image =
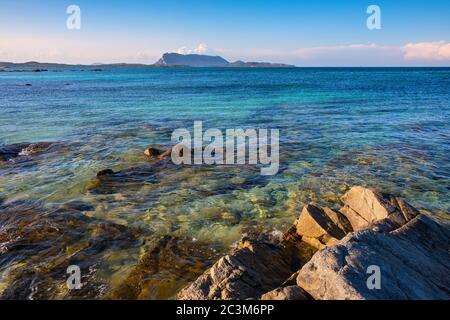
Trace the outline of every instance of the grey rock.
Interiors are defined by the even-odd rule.
[[[386,233],[377,232],[370,230],[359,231],[348,235],[338,244],[326,248],[315,254],[311,260],[299,272],[297,278],[297,285],[303,288],[315,299],[337,300],[352,299],[450,299],[450,262],[449,247],[450,231],[430,218],[422,215],[415,218],[396,230]],[[367,268],[372,265],[379,266],[381,273],[381,289],[368,289],[367,280],[371,274],[367,274]]]
[[[298,249],[291,245],[293,241],[298,241],[293,234],[278,243],[263,233],[256,238],[244,238],[235,250],[215,263],[212,267],[191,284],[180,291],[178,298],[188,300],[210,300],[223,299],[227,300],[244,299],[258,299],[261,295],[270,291],[276,288],[282,283],[299,267],[293,260],[293,251]]]

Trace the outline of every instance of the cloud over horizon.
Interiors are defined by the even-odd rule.
[[[185,46],[180,48],[176,50],[176,53],[183,54],[203,54],[207,52],[208,51],[208,47],[206,44],[202,43],[200,43],[197,47],[193,49],[189,49]]]
[[[372,43],[368,44],[364,43],[296,48],[287,50],[260,48],[212,48],[203,42],[192,48],[184,46],[172,51],[182,54],[203,54],[220,55],[231,61],[239,60],[275,62],[295,64],[301,66],[361,66],[442,65],[450,66],[450,42],[445,40],[436,41],[408,43],[404,45],[389,46]],[[72,63],[115,62],[145,63],[149,64],[155,62],[164,51],[159,52],[156,48],[151,49],[141,48],[139,43],[132,47],[120,47],[112,42],[107,46],[91,41],[68,41],[64,39],[57,39],[21,37],[0,38],[0,61],[22,62],[31,60]],[[106,53],[105,48],[109,48]]]
[[[406,44],[402,49],[404,53],[405,60],[416,60],[437,61],[441,61],[446,60],[450,61],[450,42],[442,40],[442,41],[429,42],[411,43]]]

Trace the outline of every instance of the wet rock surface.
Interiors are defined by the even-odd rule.
[[[120,225],[88,217],[74,209],[62,208],[51,210],[40,208],[24,202],[0,206],[0,270],[8,269],[7,282],[0,282],[0,299],[57,299],[98,298],[103,296],[107,288],[106,284],[95,276],[97,268],[108,250],[133,247],[137,244],[136,237],[132,230]],[[86,283],[81,290],[68,290],[66,284],[67,277],[66,270],[69,265],[78,265],[82,272],[82,283]]]
[[[196,278],[200,274],[214,262],[218,257],[214,247],[185,238],[179,238],[170,236],[166,236],[159,240],[155,245],[145,252],[135,267],[129,273],[125,281],[116,288],[113,293],[111,298],[116,299],[166,299],[173,298],[179,289]]]
[[[327,208],[321,208],[311,205],[305,206],[294,226],[283,236],[283,240],[289,239],[290,247],[296,250],[286,250],[283,242],[269,241],[266,235],[261,235],[250,242],[244,238],[237,249],[221,259],[195,281],[183,289],[178,296],[181,299],[300,299],[450,299],[450,284],[447,276],[450,270],[450,231],[448,226],[439,224],[430,218],[421,214],[414,208],[401,199],[369,189],[357,186],[350,189],[342,198],[345,207],[338,211]],[[382,289],[370,290],[367,284],[367,267],[376,265],[381,269]],[[293,255],[302,256],[303,260],[293,259]],[[297,264],[288,263],[289,259],[296,260]]]
[[[20,143],[4,145],[0,145],[0,164],[11,163],[17,163],[26,162],[35,158],[44,157],[44,155],[50,157],[54,156],[65,151],[71,147],[71,145],[64,142],[36,142],[34,143]]]
[[[24,143],[19,143],[17,144],[13,144],[0,146],[0,161],[8,161],[17,157],[18,157],[20,152],[30,144]]]

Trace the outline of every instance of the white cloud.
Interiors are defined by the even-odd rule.
[[[393,49],[392,47],[382,46],[375,44],[350,44],[348,45],[322,46],[317,47],[301,48],[296,50],[292,52],[292,56],[302,59],[313,59],[317,57],[317,56],[333,54],[341,54],[363,52],[373,52],[383,50],[389,50]]]
[[[208,50],[208,48],[206,44],[202,43],[200,43],[197,47],[193,49],[189,49],[186,47],[182,47],[176,50],[177,53],[182,54],[202,54],[207,52]]]
[[[436,42],[431,42],[409,43],[402,47],[402,51],[404,52],[404,56],[405,60],[420,60],[435,61],[450,60],[450,42],[446,41],[434,41]]]
[[[379,66],[400,65],[403,61],[403,56],[400,46],[386,46],[371,43],[373,44],[351,44],[323,46],[296,48],[288,50],[283,50],[279,49],[275,50],[261,49],[215,49],[215,51],[225,55],[230,60],[242,59],[243,60],[260,61],[281,62],[294,64],[300,66]]]

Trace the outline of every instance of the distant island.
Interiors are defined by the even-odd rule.
[[[155,64],[141,64],[119,63],[107,64],[97,63],[89,65],[76,64],[45,63],[33,61],[21,63],[5,62],[0,62],[0,72],[37,72],[48,71],[45,68],[71,67],[96,68],[96,71],[100,71],[99,67],[220,67],[227,68],[231,67],[244,68],[283,68],[296,67],[292,65],[278,63],[260,62],[248,62],[240,61],[230,62],[219,56],[214,56],[195,54],[191,54],[165,53]],[[23,69],[17,70],[17,68],[31,68],[29,69]]]
[[[187,54],[187,55],[175,53],[166,53],[153,65],[158,66],[173,66],[196,67],[233,67],[252,68],[256,67],[267,68],[275,68],[296,67],[292,65],[283,64],[279,63],[259,62],[246,62],[242,61],[230,62],[223,58],[219,56],[214,56],[194,54]]]

